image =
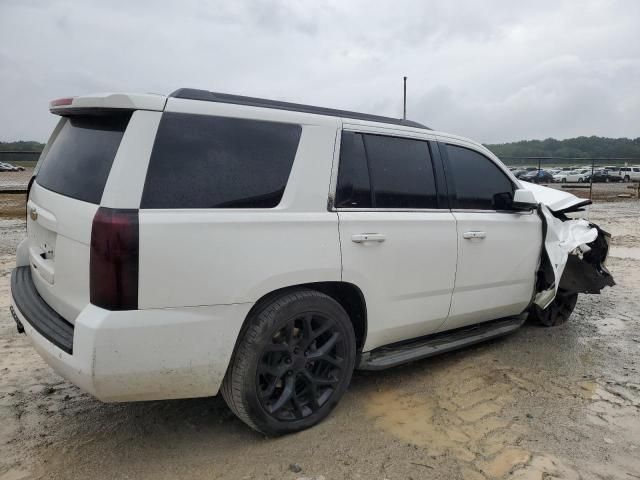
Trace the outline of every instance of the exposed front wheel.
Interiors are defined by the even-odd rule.
[[[625,176],[624,178],[624,182],[628,182],[626,183],[630,182],[631,178],[630,180],[630,176]]]
[[[534,321],[539,324],[546,327],[557,326],[564,323],[568,320],[574,309],[577,302],[578,295],[577,293],[569,294],[562,292],[558,292],[552,303],[545,309],[540,308],[535,304],[529,315],[529,319]]]
[[[311,427],[325,418],[337,404],[349,385],[354,367],[356,351],[354,330],[350,320],[342,306],[330,297],[319,292],[310,290],[301,290],[281,296],[254,313],[249,320],[222,385],[222,395],[233,412],[252,428],[268,435],[278,435],[295,432]]]

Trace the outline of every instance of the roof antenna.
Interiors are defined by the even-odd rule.
[[[404,83],[404,87],[403,106],[403,120],[406,120],[406,107],[407,89],[406,91],[407,78],[405,75],[403,78]]]

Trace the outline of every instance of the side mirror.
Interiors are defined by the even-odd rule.
[[[525,189],[517,189],[514,193],[513,200],[512,204],[514,209],[519,210],[531,210],[537,208],[538,204],[532,191]]]

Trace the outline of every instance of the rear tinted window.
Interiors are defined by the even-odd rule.
[[[512,203],[514,187],[511,181],[502,170],[489,159],[481,154],[466,148],[450,145],[446,146],[455,194],[452,208],[463,209],[498,210],[507,210],[512,208]]]
[[[57,193],[80,200],[96,204],[100,203],[106,182],[115,156],[130,118],[130,114],[112,114],[108,115],[86,115],[69,117],[67,121],[51,145],[49,151],[43,159],[38,171],[36,181],[42,186]]]
[[[338,180],[336,192],[336,206],[339,208],[369,208],[372,206],[371,197],[370,182],[366,157],[362,135],[358,133],[350,132],[343,132],[341,142],[340,158]]]
[[[428,208],[437,208],[436,189],[428,142],[403,138],[348,132],[343,132],[341,145],[340,162],[336,194],[336,207],[343,208],[417,209]]]
[[[301,134],[301,125],[168,112],[163,114],[153,148],[140,208],[271,208],[277,206],[281,199],[291,170]]]
[[[367,154],[374,193],[375,208],[437,208],[437,199],[434,175],[427,142],[403,138],[374,135],[364,135],[365,146]]]

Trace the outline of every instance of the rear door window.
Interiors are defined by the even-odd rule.
[[[437,208],[437,199],[434,175],[429,152],[428,142],[424,141],[394,137],[375,135],[364,135],[365,146],[373,185],[375,208],[381,208],[422,209]]]
[[[446,145],[448,159],[450,179],[453,185],[455,194],[452,200],[452,208],[457,209],[492,210],[510,210],[512,205],[514,185],[504,172],[492,161],[483,155],[470,149],[453,145]]]
[[[370,208],[372,204],[369,173],[362,134],[353,132],[343,132],[341,142],[339,170],[336,197],[336,206],[339,208]]]
[[[36,180],[41,186],[62,195],[95,204],[100,203],[106,182],[113,162],[131,115],[119,113],[100,115],[71,115],[52,143],[38,170]]]
[[[302,130],[300,125],[222,117],[165,112],[161,120],[150,160],[140,208],[271,208],[278,205],[285,189],[297,150]]]
[[[414,139],[348,132],[343,132],[342,137],[339,172],[336,193],[336,207],[341,208],[415,209],[426,209],[437,208],[437,191],[428,142]]]

